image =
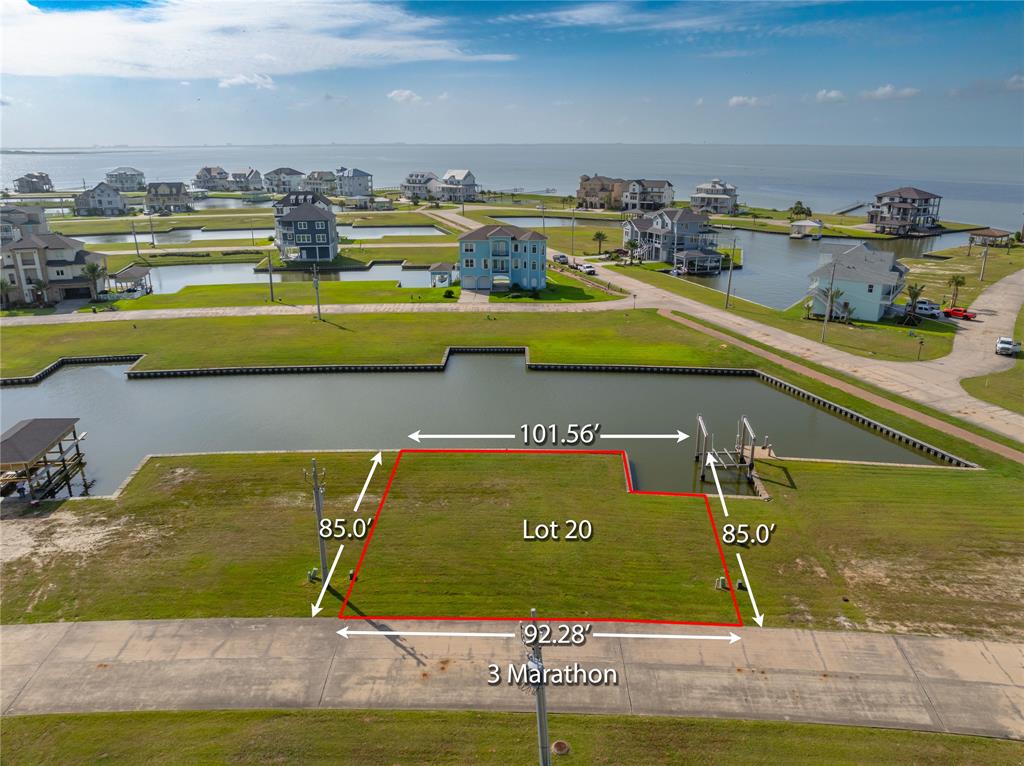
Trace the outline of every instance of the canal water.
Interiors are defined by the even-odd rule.
[[[150,272],[154,294],[176,293],[186,286],[267,283],[269,274],[255,272],[253,263],[225,263],[152,267]],[[399,264],[376,264],[368,269],[355,269],[338,272],[325,272],[320,275],[322,281],[385,281],[408,288],[422,288],[430,286],[430,275],[427,269],[403,269]],[[306,271],[295,272],[274,271],[274,282],[312,281],[312,274]]]
[[[766,435],[781,456],[928,464],[926,457],[751,378],[690,375],[528,371],[520,355],[454,355],[444,373],[357,373],[127,380],[124,365],[68,367],[34,386],[4,388],[0,424],[4,430],[25,417],[79,417],[79,431],[89,432],[84,448],[95,493],[111,493],[147,454],[247,450],[392,449],[417,446],[407,436],[414,431],[445,434],[518,433],[522,424],[600,423],[605,434],[694,433],[696,416],[702,413],[718,447],[732,446],[739,417],[747,414],[761,442]],[[678,445],[673,440],[597,441],[596,449],[627,449],[639,489],[662,491],[708,491],[695,474],[694,443],[691,438]],[[521,441],[430,441],[426,447],[522,447]],[[727,492],[747,492],[745,482],[725,477]]]
[[[140,220],[136,225],[138,241],[142,244],[154,243],[158,245],[182,245],[210,240],[224,240],[235,239],[258,244],[266,244],[266,240],[274,234],[274,228],[208,230],[197,228],[184,228],[150,234],[145,220]],[[341,237],[349,239],[380,239],[387,236],[439,236],[446,233],[433,226],[386,226],[374,227],[368,226],[354,227],[350,225],[337,225],[338,232]],[[126,243],[134,241],[132,232],[122,233],[83,235],[67,235],[89,244]]]

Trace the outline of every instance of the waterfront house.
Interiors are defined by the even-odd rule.
[[[690,198],[690,208],[696,212],[703,212],[712,215],[733,215],[738,212],[737,189],[734,185],[724,182],[720,179],[716,178],[708,182],[697,185],[694,192]]]
[[[334,213],[315,204],[305,203],[291,209],[285,214],[276,219],[276,242],[282,259],[289,260],[314,262],[319,261],[331,261],[336,257],[339,239]]]
[[[833,300],[832,318],[843,319],[852,318],[868,321],[879,321],[903,290],[908,267],[898,262],[894,252],[876,249],[864,242],[852,243],[825,243],[821,245],[821,253],[831,258],[810,274],[809,296],[812,300],[811,314],[823,317],[827,309],[829,286],[843,293]]]
[[[348,197],[364,196],[373,197],[373,175],[357,168],[350,168],[340,167],[335,171],[336,181],[335,193],[339,196]]]
[[[638,242],[636,256],[643,261],[661,261],[696,272],[715,272],[721,269],[723,255],[716,250],[717,232],[708,225],[708,216],[681,208],[666,208],[622,223],[624,246],[631,241]]]
[[[147,213],[163,213],[190,212],[193,208],[192,195],[184,182],[156,182],[147,184],[145,200],[145,205]]]
[[[938,226],[941,196],[913,187],[902,187],[875,195],[875,202],[868,208],[868,221],[875,226],[875,232],[901,236],[917,231],[927,231]]]
[[[427,183],[433,197],[441,201],[460,202],[469,201],[477,199],[479,187],[472,172],[467,169],[449,169],[438,179],[434,179]]]
[[[127,206],[121,193],[105,182],[101,182],[93,188],[83,192],[75,197],[74,204],[75,214],[79,216],[103,216],[124,215],[127,211]]]
[[[413,171],[408,174],[400,186],[400,191],[403,196],[412,200],[424,199],[433,195],[428,185],[432,181],[437,181],[437,175],[430,171]]]
[[[146,186],[145,176],[143,172],[137,169],[127,166],[120,166],[106,173],[105,176],[106,183],[119,192],[133,192],[145,190]]]
[[[263,191],[263,179],[260,172],[250,167],[246,171],[240,172],[231,172],[228,188],[234,191]]]
[[[488,225],[463,234],[459,239],[459,269],[463,288],[473,290],[507,289],[513,285],[523,289],[543,289],[546,285],[546,236],[535,231],[510,225]]]
[[[333,171],[315,170],[307,174],[302,183],[302,190],[318,193],[324,195],[335,194],[337,185],[337,177]]]
[[[3,205],[0,209],[0,245],[16,241],[31,233],[49,233],[48,224],[43,207],[35,206],[22,206]]]
[[[642,210],[650,211],[670,207],[674,198],[674,187],[668,180],[633,179],[627,182],[621,198],[620,209],[633,211]]]
[[[265,191],[279,193],[285,193],[302,190],[302,182],[304,178],[304,174],[297,170],[287,167],[281,167],[267,172],[263,177]]]
[[[614,178],[595,174],[594,176],[582,175],[576,195],[577,207],[584,208],[641,211],[652,211],[671,206],[674,198],[674,188],[670,181],[664,180]]]
[[[332,214],[333,208],[331,201],[322,194],[308,191],[296,191],[284,195],[273,203],[275,219],[282,217],[293,209],[302,205],[313,205]]]
[[[578,208],[605,209],[615,209],[620,206],[627,182],[623,179],[596,175],[582,175],[576,195]]]
[[[47,173],[43,172],[32,172],[15,179],[13,183],[15,191],[19,193],[41,193],[52,192],[54,188],[51,180]]]
[[[83,242],[59,234],[26,232],[16,240],[3,245],[0,249],[3,279],[14,288],[17,301],[29,304],[40,302],[55,303],[68,298],[95,298],[90,281],[82,275],[82,270],[88,262],[101,262],[103,255],[86,251]]]
[[[228,191],[231,187],[231,181],[229,173],[220,166],[204,166],[197,172],[193,182],[193,187],[199,189],[204,189],[208,191]]]

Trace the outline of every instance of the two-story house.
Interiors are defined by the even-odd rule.
[[[126,166],[120,166],[106,173],[105,178],[106,182],[113,188],[120,192],[132,192],[145,190],[146,186],[145,176],[143,172],[132,167]]]
[[[156,182],[147,184],[145,200],[145,205],[147,213],[178,212],[188,212],[193,210],[193,201],[191,193],[184,182]]]
[[[853,318],[868,321],[879,321],[903,290],[908,267],[898,262],[894,252],[876,249],[864,242],[852,243],[826,243],[821,245],[821,253],[831,258],[810,274],[809,296],[812,300],[811,313],[823,317],[828,307],[828,291],[830,287],[842,293],[832,300],[832,318],[839,319]]]
[[[459,239],[459,266],[462,288],[472,290],[507,289],[513,285],[523,289],[543,289],[546,285],[546,236],[535,231],[510,225],[488,225],[463,234]]]
[[[282,259],[298,261],[332,261],[337,255],[339,238],[336,221],[333,213],[317,205],[306,203],[293,208],[276,219],[276,243]]]
[[[415,200],[424,199],[433,195],[429,185],[431,181],[437,181],[437,175],[430,171],[414,171],[407,174],[405,179],[400,185],[401,194],[405,197]]]
[[[5,244],[16,241],[28,233],[49,233],[48,224],[45,214],[44,208],[32,206],[23,207],[7,205],[3,205],[0,209],[0,244]]]
[[[349,197],[373,197],[373,175],[357,168],[351,168],[339,167],[336,171],[336,187],[335,192],[338,196]]]
[[[432,196],[441,201],[462,202],[477,199],[479,188],[473,173],[467,169],[448,169],[441,178],[428,181],[428,187]]]
[[[101,182],[94,187],[76,196],[74,200],[75,214],[79,216],[105,216],[124,215],[127,211],[127,206],[121,193],[105,182]]]
[[[576,195],[577,207],[595,209],[617,209],[620,205],[627,183],[625,179],[615,178],[596,174],[580,176],[580,182]]]
[[[44,193],[53,191],[53,184],[48,174],[44,172],[32,172],[15,179],[13,183],[15,191],[19,193]]]
[[[305,191],[296,191],[284,195],[273,203],[275,219],[287,214],[293,209],[302,205],[309,204],[316,206],[329,213],[333,212],[333,207],[331,202],[327,197],[320,193]]]
[[[674,198],[674,188],[670,181],[664,180],[636,179],[627,182],[621,197],[619,207],[624,210],[658,210],[671,206]]]
[[[26,232],[18,239],[0,247],[0,263],[4,281],[13,287],[17,301],[29,304],[40,302],[55,303],[68,298],[95,298],[90,280],[82,275],[82,269],[89,262],[101,262],[102,255],[84,250],[84,242],[57,234]]]
[[[877,194],[874,203],[868,208],[868,219],[875,227],[876,232],[903,236],[913,231],[925,231],[938,227],[941,196],[913,187],[900,187],[900,188]]]
[[[229,188],[235,191],[263,191],[263,179],[260,172],[250,167],[246,171],[230,173]]]
[[[224,170],[221,166],[204,166],[197,172],[193,182],[194,187],[200,189],[204,189],[208,191],[226,191],[231,189],[231,178],[228,172]]]
[[[689,271],[700,272],[720,270],[723,255],[716,251],[717,231],[708,226],[708,216],[679,208],[667,208],[623,222],[623,246],[634,240],[638,245],[635,255],[642,261],[661,261],[685,268]]]
[[[337,186],[337,178],[334,172],[327,170],[314,170],[307,174],[302,184],[302,189],[306,191],[313,192],[324,195],[334,194]]]
[[[713,215],[733,215],[738,212],[738,195],[736,186],[716,178],[708,182],[697,185],[694,192],[690,198],[690,206],[692,210]]]
[[[267,172],[263,177],[265,191],[276,193],[285,193],[302,190],[302,183],[305,176],[302,172],[288,167],[281,167]]]

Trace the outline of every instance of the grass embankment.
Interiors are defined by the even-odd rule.
[[[852,321],[849,325],[832,321],[826,333],[826,344],[857,355],[899,361],[915,361],[920,348],[922,360],[943,357],[951,351],[956,329],[955,324],[925,319],[918,327],[912,329],[893,324]],[[772,326],[811,340],[820,340],[822,326],[820,320],[805,320],[803,308],[797,305],[781,311],[733,296],[730,299],[730,313]],[[628,276],[682,296],[719,308],[724,306],[724,294],[716,290],[642,266],[621,266],[616,268]],[[925,342],[922,347],[919,341],[923,338]]]
[[[542,302],[596,302],[614,300],[625,297],[624,293],[607,290],[596,287],[572,276],[568,273],[549,268],[547,272],[547,285],[544,289],[536,291],[513,289],[507,292],[491,292],[489,302],[499,303],[514,302],[519,303]]]
[[[983,248],[976,246],[970,249],[966,246],[947,249],[935,252],[932,258],[901,259],[911,270],[906,279],[908,284],[918,283],[925,286],[924,297],[946,306],[950,305],[953,289],[949,284],[950,278],[956,275],[963,276],[967,283],[958,289],[957,306],[969,306],[985,288],[1024,267],[1024,245],[1019,244],[1008,249],[990,247],[985,268],[985,282],[980,281]]]
[[[130,253],[106,254],[101,262],[105,264],[108,274],[113,275],[131,265],[138,264],[153,267],[166,266],[236,263],[259,263],[267,257],[268,251],[249,249],[229,251],[214,250],[198,252],[152,251],[140,250],[138,257],[133,249]]]
[[[112,766],[203,764],[257,764],[300,763],[308,766],[344,764],[524,764],[536,759],[535,722],[533,714],[505,713],[337,710],[148,712],[12,717],[4,719],[3,746],[6,761],[12,766],[50,764],[81,766],[103,763]],[[1009,766],[1020,763],[1021,743],[975,737],[880,729],[756,721],[565,715],[549,716],[551,737],[569,742],[573,751],[557,761],[568,766],[638,763],[660,766],[683,764],[829,764],[847,766],[870,763],[912,763],[921,766]]]
[[[788,234],[790,230],[789,210],[743,206],[742,215],[726,216],[712,216],[712,223],[727,225],[746,230]],[[867,239],[893,239],[892,235],[876,233],[872,228],[858,228],[869,223],[866,215],[844,214],[840,215],[816,212],[806,217],[812,220],[820,220],[824,225],[822,232],[825,236]],[[978,225],[946,221],[940,221],[940,225],[948,232],[962,231],[978,228]]]
[[[1019,413],[1024,414],[1024,354],[1018,354],[1016,360],[1011,368],[1003,372],[961,380],[961,386],[969,393],[977,398]],[[1014,330],[1014,338],[1019,341],[1024,335],[1024,310],[1018,316]]]

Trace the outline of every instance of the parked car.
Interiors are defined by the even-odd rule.
[[[952,307],[949,309],[943,310],[943,314],[948,318],[962,319],[967,320],[974,320],[977,316],[977,314],[973,312],[969,312],[966,308],[960,307]]]
[[[938,311],[942,308],[939,304],[927,299],[918,299],[915,305],[915,309],[916,313],[921,314],[924,312]]]
[[[564,265],[570,263],[567,255],[563,254],[559,254],[554,257],[554,262]]]
[[[1000,337],[996,340],[995,349],[996,354],[1001,355],[1013,356],[1021,352],[1021,342],[1015,341],[1009,337]]]
[[[596,275],[596,270],[593,265],[587,264],[582,264],[579,268],[581,272],[587,275]]]

